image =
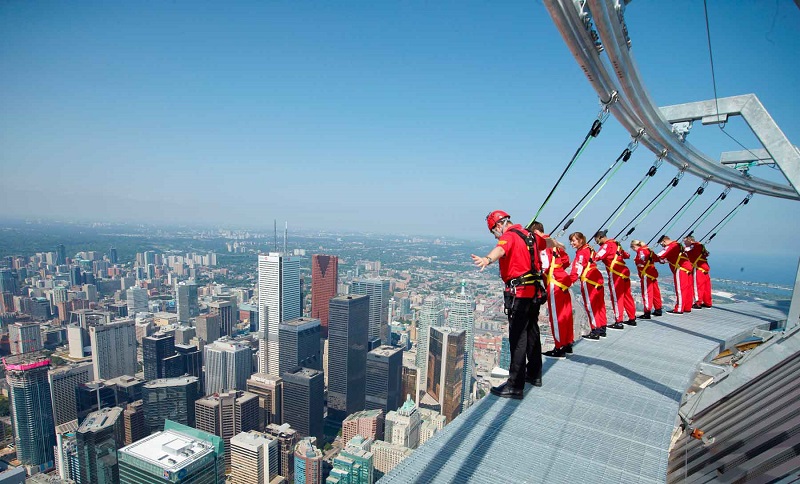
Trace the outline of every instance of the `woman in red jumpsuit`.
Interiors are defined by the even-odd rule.
[[[605,231],[598,231],[594,237],[595,241],[600,247],[595,256],[596,260],[602,260],[606,267],[609,278],[610,297],[615,315],[615,324],[608,326],[613,329],[624,329],[623,323],[632,326],[636,326],[635,305],[631,290],[630,271],[623,260],[631,257],[628,253],[622,249],[614,239],[608,238]],[[629,317],[626,321],[625,314]]]
[[[651,319],[651,315],[662,316],[662,299],[658,282],[658,273],[655,264],[658,260],[652,250],[643,242],[639,240],[632,240],[630,247],[636,254],[634,261],[636,265],[640,279],[641,285],[641,291],[644,309],[644,314],[640,317],[643,319]]]
[[[586,237],[580,232],[575,232],[569,235],[570,244],[576,251],[570,274],[571,284],[579,281],[584,308],[587,314],[591,330],[589,334],[582,336],[588,340],[596,340],[606,336],[607,319],[604,296],[604,279],[594,260],[594,250],[587,244]]]
[[[563,359],[567,353],[572,353],[572,344],[574,340],[572,305],[572,300],[569,288],[572,283],[570,275],[566,269],[570,264],[569,256],[562,247],[557,246],[552,248],[548,247],[545,252],[546,259],[542,263],[548,300],[548,316],[555,344],[555,349],[542,353],[547,357]],[[531,228],[541,237],[548,238],[548,235],[544,234],[542,224],[535,221]]]
[[[670,313],[679,314],[691,312],[693,300],[693,286],[691,277],[692,265],[685,253],[681,244],[671,239],[664,234],[659,240],[659,244],[665,249],[656,255],[662,263],[668,263],[673,273],[677,300],[674,309],[667,311]]]
[[[711,286],[711,282],[709,272],[710,268],[707,260],[708,252],[702,243],[696,241],[693,236],[687,236],[684,238],[685,252],[693,266],[694,298],[693,308],[698,309],[712,307]]]

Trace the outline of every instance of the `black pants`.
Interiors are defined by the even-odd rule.
[[[512,307],[508,314],[509,328],[509,338],[511,357],[508,382],[511,387],[523,390],[526,376],[534,379],[541,378],[542,372],[542,363],[540,333],[538,323],[538,319],[540,308],[540,304],[534,304],[532,298],[516,298],[506,291],[506,305]]]

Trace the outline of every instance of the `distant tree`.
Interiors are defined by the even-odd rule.
[[[324,447],[324,451],[326,452],[332,449],[332,446],[330,442],[327,442]]]

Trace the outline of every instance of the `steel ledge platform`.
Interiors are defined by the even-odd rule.
[[[662,483],[666,482],[670,441],[683,395],[692,382],[699,363],[729,344],[736,336],[755,328],[768,329],[787,319],[788,304],[769,301],[723,304],[681,315],[668,314],[649,320],[639,320],[637,326],[618,331],[608,329],[608,337],[596,342],[582,341],[575,345],[574,353],[564,360],[544,359],[544,386],[536,389],[527,384],[524,400],[502,399],[491,394],[479,401],[380,480],[381,484],[396,483],[463,482],[486,483],[584,482],[599,483]]]

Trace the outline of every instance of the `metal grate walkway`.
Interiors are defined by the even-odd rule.
[[[535,389],[527,385],[525,398],[520,401],[488,396],[477,403],[383,478],[380,483],[474,482],[479,483],[566,482],[662,483],[666,481],[669,445],[682,395],[689,386],[699,362],[737,335],[757,327],[768,330],[771,324],[787,319],[788,306],[765,300],[759,303],[732,303],[681,315],[666,315],[620,331],[608,330],[608,337],[597,342],[580,342],[567,360],[544,359],[544,387]]]

